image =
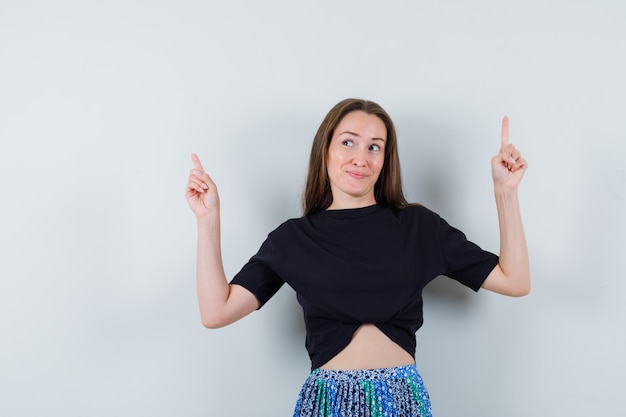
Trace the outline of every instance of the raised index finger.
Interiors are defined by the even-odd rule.
[[[196,168],[204,172],[204,169],[200,161],[198,156],[194,153],[191,154],[192,161],[195,167]]]
[[[501,149],[502,151],[507,144],[508,146],[509,140],[509,121],[508,116],[504,116],[502,121],[501,142]]]

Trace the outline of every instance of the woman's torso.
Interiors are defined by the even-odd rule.
[[[338,354],[321,366],[322,369],[335,370],[349,370],[386,368],[410,365],[414,363],[414,358],[404,349],[390,339],[373,324],[362,324],[354,334],[350,343]]]

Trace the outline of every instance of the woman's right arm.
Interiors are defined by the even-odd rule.
[[[190,173],[186,191],[186,197],[191,209],[196,217],[198,233],[196,275],[197,293],[201,317],[203,325],[208,328],[219,328],[235,322],[258,308],[259,304],[255,296],[248,290],[238,285],[229,285],[223,267],[221,250],[219,197],[216,186],[204,169],[197,155],[192,154],[192,159],[194,166]]]

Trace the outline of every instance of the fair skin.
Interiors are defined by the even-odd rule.
[[[206,328],[219,328],[235,322],[258,308],[258,302],[255,296],[243,287],[235,285],[229,285],[224,270],[222,260],[220,230],[220,205],[217,187],[205,171],[197,155],[193,154],[192,159],[194,166],[190,173],[186,191],[186,196],[190,207],[196,217],[198,234],[197,239],[196,285],[202,323]]]
[[[518,187],[529,165],[516,147],[509,142],[509,122],[508,117],[504,117],[502,123],[501,144],[499,153],[491,159],[494,190],[499,223],[500,239],[500,262],[489,275],[483,284],[482,288],[501,294],[512,296],[523,296],[528,294],[531,289],[529,260],[518,197]]]
[[[192,158],[194,166],[190,173],[186,191],[187,200],[196,218],[198,230],[196,275],[198,300],[203,325],[208,328],[223,327],[238,320],[258,308],[259,304],[255,296],[241,286],[228,284],[222,262],[220,232],[219,196],[215,185],[204,169],[198,157],[194,154]],[[333,201],[329,209],[359,208],[375,204],[374,186],[383,166],[386,130],[383,122],[376,116],[357,111],[348,114],[339,122],[328,148],[327,163]],[[500,262],[489,275],[483,285],[484,289],[510,296],[522,296],[530,292],[530,277],[528,255],[521,218],[517,190],[528,165],[514,145],[509,142],[508,117],[503,119],[500,150],[491,162],[500,231]],[[324,369],[368,369],[408,365],[414,363],[414,358],[386,336],[372,324],[364,324],[355,333],[351,342],[344,350],[324,365]]]
[[[333,202],[328,209],[332,210],[365,207],[376,203],[374,196],[374,187],[383,167],[386,138],[386,128],[381,119],[376,116],[360,111],[354,111],[346,115],[339,123],[336,128],[329,144],[327,156],[327,170],[333,198]]]

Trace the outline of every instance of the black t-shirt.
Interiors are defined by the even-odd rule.
[[[263,306],[285,282],[293,288],[303,309],[307,335],[306,346],[314,369],[329,361],[349,344],[354,333],[362,323],[372,323],[414,357],[416,345],[415,333],[423,324],[422,305],[422,289],[438,275],[446,275],[477,291],[498,262],[498,257],[467,240],[463,233],[452,227],[435,213],[420,205],[397,209],[375,205],[362,208],[341,210],[329,210],[313,215],[286,221],[270,234],[259,250],[233,279],[230,283],[240,285],[252,292]]]

